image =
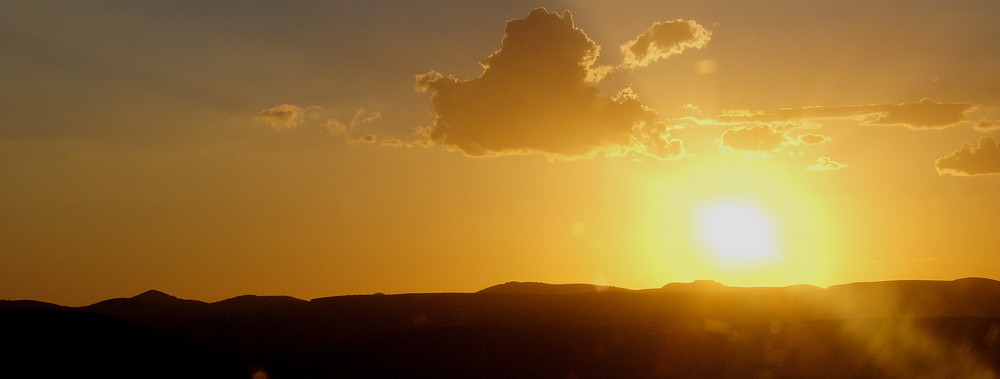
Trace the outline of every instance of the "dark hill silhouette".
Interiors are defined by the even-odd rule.
[[[903,316],[916,317],[1000,317],[1000,282],[991,279],[975,278],[966,278],[953,281],[928,281],[908,280],[877,282],[864,282],[833,286],[825,290],[827,295],[839,303],[852,303],[871,317]]]
[[[162,292],[151,290],[129,298],[118,298],[106,300],[87,306],[78,308],[81,310],[115,317],[148,326],[161,327],[176,327],[175,324],[186,322],[187,315],[197,313],[206,306],[205,302],[194,300],[180,299]]]
[[[84,308],[101,311],[103,313],[128,312],[134,310],[150,310],[154,309],[158,310],[174,308],[196,307],[205,305],[205,302],[194,300],[181,299],[165,293],[155,290],[150,290],[129,298],[118,298],[105,300],[85,307]]]
[[[205,304],[202,301],[180,299],[174,296],[155,290],[149,290],[141,294],[128,298],[135,301],[153,304],[168,306],[188,306]]]
[[[278,307],[295,304],[302,304],[308,301],[288,296],[269,296],[243,295],[210,304],[214,307],[229,307],[238,309],[245,308],[255,308]]]
[[[758,377],[987,377],[1000,371],[1000,281],[970,278],[953,281],[900,281],[850,284],[823,289],[811,286],[764,288],[729,287],[713,282],[674,283],[648,290],[609,289],[586,284],[559,285],[511,282],[470,293],[335,296],[307,301],[283,296],[241,296],[213,303],[185,300],[153,291],[128,299],[114,299],[79,308],[38,309],[44,302],[2,302],[0,314],[6,328],[28,325],[20,343],[29,344],[33,335],[45,335],[45,343],[79,347],[81,338],[95,342],[92,368],[113,377],[128,377],[104,356],[122,355],[121,346],[133,346],[131,370],[153,369],[163,361],[143,356],[164,357],[178,366],[202,368],[218,377],[245,377],[255,368],[265,369],[272,378],[327,377]],[[23,362],[78,363],[79,349],[56,349],[51,355],[36,349],[4,364],[18,370],[36,367]],[[27,317],[17,312],[56,312],[44,317]],[[88,330],[106,333],[114,338],[94,337]]]
[[[44,302],[32,300],[0,300],[0,309],[38,309],[57,310],[67,308],[62,306]]]

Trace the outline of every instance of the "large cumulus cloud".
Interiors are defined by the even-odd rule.
[[[587,79],[593,77],[594,65],[600,47],[575,26],[571,15],[568,11],[561,15],[539,8],[531,12],[526,18],[509,21],[506,26],[501,48],[482,61],[483,72],[478,78],[462,80],[433,71],[417,76],[418,87],[431,95],[435,119],[433,124],[422,131],[425,140],[455,148],[471,156],[541,153],[558,158],[629,155],[662,158],[674,158],[684,155],[681,141],[671,138],[666,126],[656,121],[656,113],[639,102],[637,96],[627,89],[612,97],[603,95]]]
[[[989,136],[983,136],[978,142],[978,146],[970,143],[965,144],[962,148],[953,152],[947,156],[940,158],[935,162],[935,167],[940,175],[968,176],[994,174],[1000,174],[1000,146],[994,138]]]

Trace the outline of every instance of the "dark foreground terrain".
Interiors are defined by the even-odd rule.
[[[473,293],[345,296],[303,300],[287,297],[243,296],[214,303],[181,299],[156,291],[75,308],[32,301],[0,301],[0,377],[197,378],[456,377],[534,377],[557,378],[617,377],[722,378],[877,377],[992,378],[1000,371],[1000,281],[972,278],[954,281],[904,281],[852,284],[832,287],[734,288],[711,282],[675,283],[656,289],[634,291],[611,287],[510,282]]]

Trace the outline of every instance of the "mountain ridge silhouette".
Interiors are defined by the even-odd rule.
[[[966,277],[953,280],[897,280],[854,282],[821,287],[805,284],[782,286],[748,287],[726,285],[713,280],[695,280],[691,282],[670,282],[658,288],[634,289],[605,285],[582,283],[556,283],[511,281],[487,287],[471,293],[492,294],[569,294],[615,292],[647,293],[665,291],[709,291],[784,290],[815,290],[831,292],[844,291],[855,291],[891,287],[895,290],[903,290],[909,286],[909,292],[917,291],[914,286],[934,287],[940,289],[956,285],[964,290],[973,288],[994,287],[1000,292],[1000,281],[979,277]],[[0,310],[4,307],[30,308],[34,307],[47,308],[80,308],[93,307],[103,303],[125,303],[138,302],[149,304],[172,306],[187,306],[226,303],[283,302],[294,303],[348,296],[390,296],[434,293],[413,293],[391,294],[378,293],[370,295],[358,294],[329,296],[306,300],[284,295],[258,295],[248,294],[236,296],[213,302],[189,299],[183,299],[155,289],[151,289],[131,297],[106,299],[93,304],[76,307],[65,306],[54,303],[28,299],[0,299]],[[453,292],[463,294],[467,292]]]
[[[581,284],[507,282],[472,293],[434,293],[351,295],[304,300],[291,297],[244,295],[210,303],[183,299],[155,290],[80,307],[68,307],[28,300],[0,300],[0,332],[8,346],[27,346],[5,365],[6,372],[28,376],[72,376],[55,368],[73,364],[114,377],[152,377],[158,365],[172,364],[187,377],[241,377],[260,369],[272,378],[327,377],[733,377],[986,377],[1000,371],[1000,282],[982,278],[966,278],[950,281],[900,281],[852,283],[836,286],[732,287],[713,282],[670,283],[659,288],[637,290]],[[134,361],[127,364],[113,358],[124,354]]]

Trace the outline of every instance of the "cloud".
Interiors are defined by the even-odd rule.
[[[346,124],[336,119],[327,119],[325,125],[326,130],[332,135],[341,137],[349,142],[375,143],[380,139],[375,134],[367,134],[355,137],[355,132],[364,124],[373,122],[381,118],[381,112],[370,111],[362,107],[356,109],[350,121]],[[382,145],[387,146],[391,146],[391,144],[386,144],[384,139]]]
[[[287,104],[283,104],[278,106],[261,111],[254,117],[263,120],[278,130],[293,128],[319,130],[323,130],[332,135],[352,143],[378,143],[382,146],[393,147],[406,146],[410,145],[397,138],[381,138],[374,134],[367,134],[359,135],[359,128],[382,118],[381,113],[376,111],[371,111],[363,107],[356,109],[348,122],[344,123],[337,119],[331,118],[321,121],[322,107],[312,106],[305,108]]]
[[[380,143],[382,146],[395,147],[399,147],[404,146],[404,143],[400,140],[396,138],[387,138],[381,140]]]
[[[914,129],[939,129],[949,127],[968,120],[964,113],[979,107],[977,105],[964,103],[940,103],[926,98],[917,103],[906,103],[895,105],[862,105],[840,106],[821,106],[798,108],[788,108],[768,113],[752,113],[746,112],[725,114],[718,117],[718,121],[729,122],[784,122],[796,120],[811,119],[868,118],[865,124],[874,125],[899,125]]]
[[[796,144],[797,141],[790,138],[784,132],[793,127],[767,124],[756,124],[754,125],[746,125],[733,127],[728,129],[722,134],[721,141],[722,146],[738,150],[753,152],[769,152],[776,151],[785,146]]]
[[[705,46],[711,38],[711,32],[693,20],[684,20],[678,19],[673,21],[655,23],[643,33],[620,47],[624,55],[622,66],[627,68],[644,67],[673,55],[679,54],[690,47],[699,49]]]
[[[796,138],[799,142],[803,144],[810,145],[818,144],[827,142],[831,140],[829,137],[822,135],[811,133],[807,133],[797,136]]]
[[[260,111],[255,116],[255,118],[263,120],[271,126],[277,129],[288,128],[293,128],[303,123],[306,114],[305,109],[294,105],[286,104],[282,104],[277,106]]]
[[[789,136],[789,131],[801,128],[813,128],[808,124],[793,123],[779,124],[759,124],[751,123],[732,127],[724,131],[720,140],[720,146],[725,150],[738,152],[751,157],[766,157],[770,153],[777,152],[789,147],[820,144],[830,141],[829,137],[813,133],[807,133],[796,136]]]
[[[976,108],[974,104],[952,103],[938,103],[926,98],[917,103],[905,103],[888,109],[869,124],[882,125],[903,125],[914,129],[935,128],[944,128],[968,120],[964,115],[966,111]]]
[[[684,154],[682,141],[671,138],[665,125],[656,121],[657,113],[639,102],[637,96],[627,88],[614,97],[605,96],[589,82],[600,47],[574,25],[571,12],[560,15],[538,7],[525,18],[508,21],[500,49],[482,61],[483,73],[474,79],[462,80],[433,71],[416,76],[418,88],[430,94],[435,117],[433,125],[421,129],[421,139],[456,149],[469,156],[490,156],[541,153],[557,159],[569,159],[601,155],[666,158],[677,158]]]
[[[974,124],[974,129],[981,131],[991,131],[995,130],[1000,129],[1000,121],[991,120],[987,120],[983,119]]]
[[[939,175],[968,176],[995,174],[1000,174],[1000,147],[995,139],[989,136],[984,136],[978,140],[978,146],[968,143],[964,144],[960,149],[953,152],[949,155],[936,160],[935,166]]]
[[[357,108],[348,125],[336,119],[328,119],[325,125],[326,129],[332,134],[348,136],[350,131],[362,124],[375,121],[381,118],[381,112],[370,111],[362,107],[363,108]]]
[[[335,135],[346,135],[348,127],[339,121],[335,119],[327,119],[325,126],[328,132]]]
[[[816,162],[811,165],[807,166],[806,171],[830,171],[842,169],[848,166],[843,163],[835,161],[826,156],[817,158]]]
[[[360,108],[356,110],[351,122],[352,127],[361,123],[366,123],[371,122],[377,120],[381,118],[381,113],[376,111],[369,111],[364,108]]]

